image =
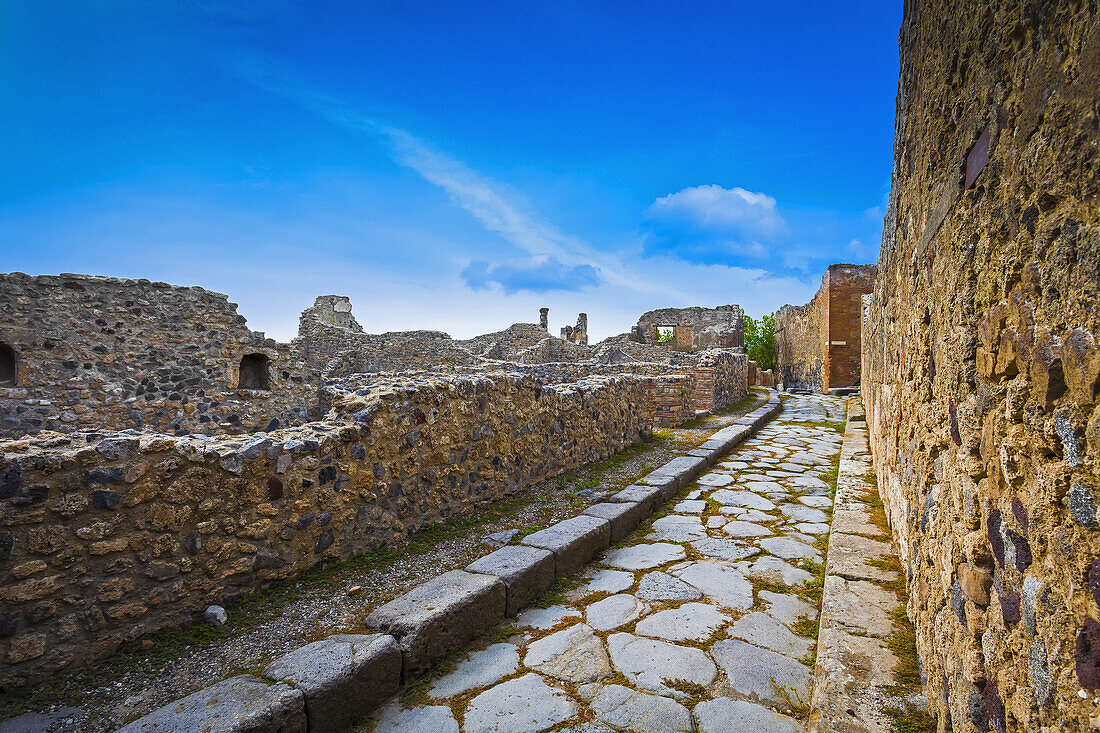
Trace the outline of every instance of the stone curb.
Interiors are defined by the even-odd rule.
[[[455,651],[520,610],[551,587],[556,580],[575,573],[615,542],[626,536],[658,508],[782,410],[779,394],[772,391],[764,404],[716,433],[687,455],[675,458],[604,502],[483,557],[461,570],[445,572],[371,612],[365,626],[383,632],[366,635],[337,635],[303,646],[275,660],[262,672],[266,680],[247,675],[230,678],[163,707],[121,729],[118,733],[179,733],[196,730],[242,733],[276,730],[283,732],[344,730],[351,721],[365,717],[406,683],[427,669],[430,663]]]
[[[852,419],[863,414],[860,399],[849,401],[848,417],[842,449],[826,565],[808,733],[870,733],[893,728],[882,710],[884,697],[880,692],[893,684],[893,669],[897,661],[886,645],[893,628],[888,612],[898,604],[896,596],[875,581],[896,579],[896,574],[866,564],[867,560],[883,559],[893,551],[891,546],[864,536],[878,530],[869,523],[869,506],[862,499],[863,475],[871,473],[871,459],[867,449],[867,422]]]

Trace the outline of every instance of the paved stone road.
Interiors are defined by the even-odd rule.
[[[647,731],[801,731],[805,724],[796,718],[810,701],[812,670],[807,664],[816,641],[792,631],[800,617],[816,618],[817,610],[792,590],[812,577],[804,565],[824,560],[815,542],[829,533],[831,486],[823,479],[840,447],[840,432],[807,422],[844,420],[844,401],[835,397],[793,395],[781,415],[705,475],[658,517],[586,569],[581,586],[568,592],[561,604],[526,610],[502,634],[503,641],[466,655],[450,673],[432,681],[423,696],[407,710],[396,699],[375,717],[374,732],[417,731],[488,733]]]

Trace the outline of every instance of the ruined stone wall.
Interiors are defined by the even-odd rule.
[[[801,306],[785,305],[776,312],[776,359],[779,378],[787,390],[821,391],[824,383],[824,343],[827,337],[827,293],[820,289],[811,302]]]
[[[300,423],[316,410],[315,377],[296,350],[251,331],[226,296],[195,287],[180,287],[156,282],[79,275],[37,276],[16,273],[0,275],[0,344],[10,345],[16,356],[15,384],[0,384],[0,437],[41,431],[106,430],[147,427],[174,432],[244,432]],[[267,389],[239,388],[239,367],[243,355],[260,354],[267,359]]]
[[[487,371],[505,371],[531,375],[544,384],[557,384],[577,382],[594,376],[621,375],[625,374],[654,377],[674,374],[691,375],[694,380],[690,409],[711,412],[729,406],[746,395],[749,384],[748,359],[744,353],[734,350],[715,349],[686,355],[676,364],[646,362],[604,363],[592,360],[577,362],[554,362],[530,364],[502,361],[487,361],[478,365],[456,368],[463,373],[483,373]]]
[[[1100,447],[1100,353],[1095,342],[1100,323],[1100,16],[1095,2],[1022,2],[966,3],[950,0],[909,0],[900,36],[901,61],[892,187],[875,289],[864,318],[862,385],[878,484],[906,573],[925,686],[933,715],[953,731],[1086,730],[1100,723],[1100,522],[1098,518]]]
[[[0,686],[32,678],[103,655],[124,641],[187,618],[207,606],[309,568],[326,559],[343,559],[402,539],[423,524],[459,514],[532,483],[613,454],[649,431],[653,418],[644,414],[651,379],[638,377],[594,377],[578,385],[539,386],[530,376],[494,374],[477,376],[359,379],[326,388],[332,409],[325,421],[271,433],[238,437],[177,437],[154,433],[89,434],[0,442]]]
[[[811,302],[802,306],[785,305],[776,313],[776,341],[779,376],[788,389],[822,391],[858,385],[860,377],[860,347],[861,297],[872,289],[876,270],[874,265],[833,264],[828,267],[818,291]]]
[[[680,326],[689,328],[676,335],[685,340],[690,336],[690,343],[679,343],[676,347],[682,350],[702,350],[710,348],[744,348],[743,319],[740,307],[736,305],[724,305],[713,308],[697,307],[681,308],[667,308],[650,311],[642,315],[631,332],[631,338],[638,343],[657,344],[654,329],[660,326]]]

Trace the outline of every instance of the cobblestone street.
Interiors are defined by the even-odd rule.
[[[383,708],[370,725],[376,733],[417,730],[513,733],[558,730],[591,733],[602,731],[801,731],[811,692],[821,574],[831,517],[835,460],[840,450],[846,402],[838,397],[792,394],[779,415],[641,527],[584,570],[579,584],[524,612],[501,628],[488,645],[463,657],[447,671]]]

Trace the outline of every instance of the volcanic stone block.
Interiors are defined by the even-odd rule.
[[[466,566],[467,571],[496,577],[503,581],[507,590],[506,614],[510,616],[518,612],[536,598],[549,589],[555,579],[555,560],[552,552],[544,549],[519,545],[510,545],[499,549]]]
[[[524,538],[522,544],[552,551],[555,555],[556,577],[562,578],[575,572],[610,545],[611,525],[607,520],[581,515],[558,523]]]
[[[638,482],[646,485],[659,486],[663,489],[665,499],[670,498],[681,490],[699,475],[708,466],[708,459],[694,456],[679,456],[659,467]]]
[[[659,469],[639,479],[637,483],[646,486],[654,487],[660,491],[660,495],[657,503],[662,503],[679,492],[680,487],[679,476],[667,473],[660,473]]]
[[[304,693],[310,733],[346,731],[355,719],[370,712],[398,690],[401,681],[402,659],[401,651],[394,637],[385,634],[363,635],[344,635],[340,634],[308,644],[278,658],[263,670],[264,677],[286,683]]]
[[[271,731],[282,733],[294,733],[307,731],[305,696],[302,691],[284,683],[268,684],[251,675],[243,675],[230,678],[173,702],[122,728],[116,733],[191,733],[195,731],[206,731],[224,733],[267,733]]]
[[[650,515],[663,500],[664,493],[661,487],[645,485],[633,484],[608,498],[610,502],[639,503],[644,516]]]
[[[440,575],[373,611],[366,620],[366,627],[386,631],[398,640],[403,654],[403,678],[407,681],[424,672],[429,663],[460,648],[468,641],[497,624],[504,616],[506,605],[506,586],[499,578],[460,570],[454,570]]]
[[[624,502],[610,502],[591,505],[582,514],[608,520],[611,525],[610,543],[617,543],[628,535],[647,515],[642,505],[638,503]]]

